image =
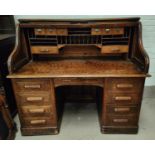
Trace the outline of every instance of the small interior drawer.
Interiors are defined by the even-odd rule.
[[[32,54],[59,54],[59,50],[57,46],[31,46],[31,50]]]
[[[105,54],[112,53],[128,53],[129,49],[129,46],[127,45],[104,45],[103,47],[102,45],[101,53]]]
[[[25,117],[25,116],[27,117],[38,116],[36,117],[41,116],[49,116],[53,115],[53,110],[51,106],[40,106],[34,105],[31,105],[27,106],[21,106],[20,110],[23,116]]]
[[[68,30],[66,29],[61,29],[59,28],[55,31],[57,31],[57,35],[64,35],[64,36],[68,35]]]
[[[91,35],[102,35],[103,31],[101,28],[92,28],[91,31]]]
[[[50,80],[46,79],[42,80],[38,79],[15,79],[14,82],[14,87],[17,89],[15,90],[20,92],[22,91],[26,92],[33,91],[48,91],[50,88]]]
[[[46,35],[46,29],[42,28],[35,28],[34,31],[35,35]]]
[[[123,35],[124,33],[124,28],[104,28],[102,32],[103,35]]]
[[[123,35],[124,33],[124,28],[92,28],[91,33],[93,35]]]
[[[34,31],[35,35],[48,35],[46,36],[51,35],[57,35],[57,33],[56,28],[35,28]]]

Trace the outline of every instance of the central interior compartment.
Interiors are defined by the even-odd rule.
[[[83,115],[88,116],[86,115],[90,116],[88,119],[92,119],[91,118],[91,113],[93,116],[95,112],[99,115],[101,114],[103,98],[103,88],[98,86],[82,85],[69,85],[65,86],[60,86],[55,88],[56,90],[56,101],[58,118],[59,126],[60,126],[63,115],[64,113],[65,117],[74,119],[83,117]],[[97,118],[102,118],[100,117],[99,117]],[[87,114],[84,114],[85,113]],[[76,118],[73,118],[74,117]]]

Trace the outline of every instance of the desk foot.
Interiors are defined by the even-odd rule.
[[[21,128],[21,132],[23,136],[28,136],[43,135],[54,135],[59,134],[59,129],[58,128],[48,127],[40,127],[38,128]]]
[[[135,127],[120,127],[106,126],[102,126],[101,128],[101,132],[105,134],[137,134],[138,132],[138,127],[137,126]]]

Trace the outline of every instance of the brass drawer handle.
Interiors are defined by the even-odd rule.
[[[42,29],[37,29],[37,32],[42,32]]]
[[[119,52],[121,50],[119,48],[115,48],[110,51],[114,52]]]
[[[96,27],[95,32],[99,32],[101,30],[97,28]]]
[[[120,123],[128,122],[128,119],[113,119],[113,122]]]
[[[24,85],[24,88],[41,88],[41,85]]]
[[[110,32],[110,29],[108,28],[105,29],[106,32]]]
[[[129,101],[133,98],[129,96],[118,96],[120,97],[115,97],[115,100],[118,101]]]
[[[39,109],[29,109],[28,111],[31,113],[44,113],[45,111],[45,109],[41,108],[37,108]]]
[[[46,122],[46,120],[32,120],[31,119],[30,124],[45,124]]]
[[[27,97],[26,100],[29,101],[42,101],[43,99],[43,97]]]
[[[42,49],[44,50],[40,50],[40,52],[49,52],[51,50],[47,49]]]
[[[119,88],[133,88],[133,85],[131,84],[117,84],[116,87]]]
[[[129,112],[130,110],[130,108],[114,108],[114,111],[117,112]]]

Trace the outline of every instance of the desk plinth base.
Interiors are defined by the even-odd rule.
[[[137,134],[138,132],[138,126],[128,127],[121,127],[107,126],[102,126],[101,128],[101,132],[104,134]]]
[[[59,133],[59,129],[58,128],[48,127],[42,127],[36,128],[38,127],[34,128],[21,128],[21,132],[23,136],[28,136],[43,135],[55,135]]]

